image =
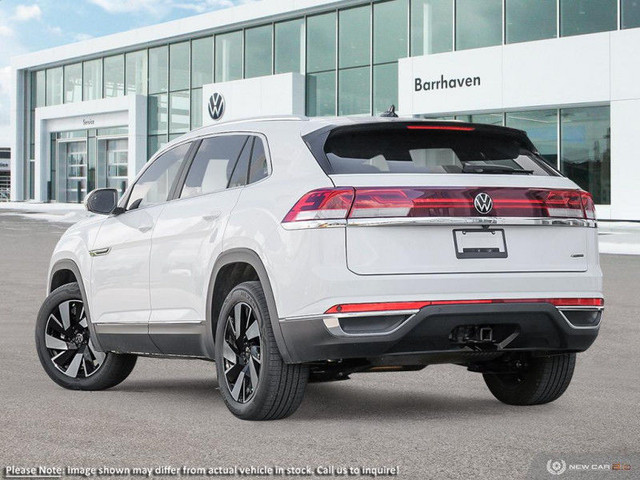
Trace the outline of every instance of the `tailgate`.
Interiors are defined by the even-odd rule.
[[[426,274],[508,272],[580,272],[588,269],[588,240],[593,222],[585,218],[580,190],[565,188],[572,184],[565,179],[559,178],[532,181],[532,177],[493,177],[489,180],[486,175],[465,175],[465,187],[440,184],[436,176],[404,178],[404,187],[383,185],[398,182],[398,176],[375,175],[375,182],[355,175],[331,176],[337,186],[350,185],[355,187],[354,203],[346,223],[346,248],[348,269],[362,275]]]
[[[346,237],[348,268],[358,274],[419,274],[493,272],[532,272],[587,271],[587,233],[585,228],[577,228],[542,226],[498,226],[485,228],[468,225],[453,225],[361,226],[348,225]],[[463,246],[457,238],[470,238]],[[489,236],[488,240],[483,239],[485,235]]]

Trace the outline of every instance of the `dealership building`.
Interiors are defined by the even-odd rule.
[[[312,116],[377,115],[395,103],[399,115],[505,125],[525,130],[546,160],[593,194],[600,219],[640,220],[640,164],[637,145],[640,131],[640,0],[392,0],[366,1],[274,0],[244,5],[13,58],[15,85],[11,118],[16,137],[13,146],[11,199],[50,202],[80,202],[93,188],[112,187],[123,190],[149,158],[166,143],[197,127],[242,117],[291,114]]]

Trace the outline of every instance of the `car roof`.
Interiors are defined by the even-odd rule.
[[[344,116],[336,117],[311,117],[291,115],[256,117],[219,122],[213,125],[204,126],[193,130],[168,144],[162,151],[173,145],[192,139],[220,133],[235,132],[262,132],[267,133],[272,127],[290,128],[292,133],[302,136],[323,129],[345,126],[390,124],[397,123],[419,123],[441,125],[445,124],[460,125],[465,125],[465,123],[457,120],[442,120],[407,117]],[[513,134],[526,135],[525,132],[506,127],[491,125],[473,124],[474,128],[508,131]]]

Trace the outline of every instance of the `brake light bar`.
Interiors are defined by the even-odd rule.
[[[362,313],[396,311],[402,311],[419,310],[427,306],[450,305],[495,304],[522,303],[549,303],[557,307],[604,307],[604,298],[538,298],[526,299],[487,299],[465,300],[446,300],[424,301],[394,302],[368,303],[346,304],[336,305],[332,307],[324,313],[329,314]]]
[[[340,187],[314,190],[303,196],[285,216],[282,223],[316,220],[331,220],[353,218],[441,217],[502,217],[595,219],[595,207],[591,195],[583,190],[565,189],[492,187],[481,188],[441,187],[426,188],[422,187]],[[491,199],[491,206],[487,212],[480,213],[474,204],[476,196],[481,193],[489,195]]]
[[[475,131],[474,127],[455,126],[443,125],[409,125],[406,129],[413,130],[428,130],[461,131]]]

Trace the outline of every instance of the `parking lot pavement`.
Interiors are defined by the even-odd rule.
[[[599,338],[591,349],[578,357],[577,371],[568,392],[554,404],[523,408],[502,405],[492,397],[480,376],[455,366],[434,366],[415,373],[360,374],[345,382],[309,385],[302,407],[292,418],[276,422],[253,423],[237,420],[227,411],[217,390],[214,365],[204,361],[141,359],[129,379],[114,389],[102,392],[71,392],[58,387],[45,374],[36,357],[33,332],[36,314],[44,296],[48,260],[55,243],[67,226],[4,214],[0,215],[0,384],[0,465],[79,467],[193,467],[272,466],[295,467],[342,466],[399,467],[399,478],[523,478],[546,471],[546,459],[578,454],[607,455],[615,459],[638,452],[640,377],[638,366],[638,346],[640,342],[640,256],[601,256],[605,278],[606,314]]]

